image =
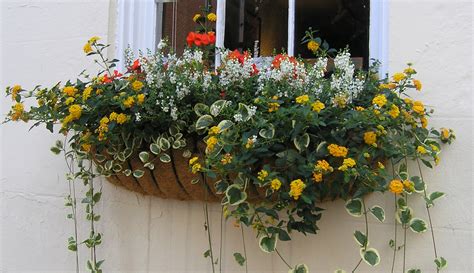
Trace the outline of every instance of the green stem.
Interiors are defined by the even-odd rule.
[[[248,267],[247,263],[248,264],[246,248],[244,233],[243,226],[244,225],[240,224],[241,230],[242,239],[243,245],[244,254],[245,262],[245,272],[248,273]]]
[[[394,242],[392,264],[391,269],[391,273],[393,273],[394,272],[396,256],[397,248],[397,221],[395,218],[394,225]],[[398,196],[394,195],[395,214],[396,215],[398,211],[397,201],[397,197]],[[395,178],[395,165],[393,164],[393,160],[391,160],[392,170],[392,176],[394,180]]]
[[[367,211],[364,199],[362,197],[362,202],[364,214],[366,237],[366,241],[363,247],[365,252],[367,248],[369,240],[369,231],[368,222]],[[360,265],[363,259],[361,258],[356,265],[352,271],[352,273],[356,272],[357,269]]]
[[[211,262],[212,270],[213,273],[215,273],[214,257],[213,255],[212,244],[210,227],[209,222],[208,206],[207,197],[207,191],[206,193],[204,205],[205,224],[205,228],[207,232],[208,238],[209,250]],[[205,183],[207,183],[206,180]]]
[[[433,245],[434,255],[435,255],[435,259],[438,259],[437,249],[436,244],[434,232],[431,215],[430,210],[428,203],[425,202],[425,205],[428,217],[430,228]],[[422,171],[418,156],[417,155],[416,160],[422,182],[425,183],[425,180],[424,180]],[[423,186],[424,197],[427,198],[426,188],[424,187]],[[439,268],[437,267],[436,271],[439,272]]]
[[[223,241],[223,225],[224,221],[223,217],[224,213],[224,206],[221,206],[221,210],[220,225],[220,240],[219,257],[219,272],[222,273],[222,259]]]
[[[404,237],[403,254],[403,272],[405,272],[406,264],[406,247],[407,231],[408,227],[407,224],[403,224],[404,232]],[[404,194],[405,198],[405,203],[408,208],[408,198],[407,194]]]

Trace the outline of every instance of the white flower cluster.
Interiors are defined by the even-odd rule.
[[[290,86],[292,90],[298,89],[302,89],[304,86],[308,75],[303,63],[293,61],[287,57],[286,58],[282,58],[279,64],[279,67],[275,67],[271,64],[265,67],[263,67],[259,74],[257,91],[261,94],[265,87],[269,82],[273,82],[282,84]],[[293,93],[289,93],[287,87],[284,92],[278,92],[276,96],[283,97],[290,97],[294,95]]]
[[[231,85],[239,85],[243,83],[246,79],[250,78],[253,74],[254,69],[253,67],[254,63],[252,58],[243,58],[243,63],[240,63],[238,59],[230,57],[231,52],[228,50],[221,52],[222,62],[222,69],[219,74],[219,83],[224,87]]]
[[[334,60],[335,70],[331,77],[331,88],[336,95],[336,97],[344,96],[348,98],[347,102],[351,102],[352,98],[358,95],[363,89],[365,81],[360,79],[356,76],[354,76],[355,71],[355,67],[350,58],[350,53],[346,50],[339,54],[338,54]]]

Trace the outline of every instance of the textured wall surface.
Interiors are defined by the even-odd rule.
[[[446,192],[447,196],[433,210],[434,224],[440,254],[448,259],[449,266],[446,272],[461,273],[473,272],[473,219],[472,184],[473,180],[472,43],[472,1],[394,1],[390,2],[389,10],[390,50],[390,72],[402,70],[407,62],[413,62],[424,85],[422,92],[413,95],[436,109],[431,126],[446,126],[455,129],[458,140],[441,154],[442,161],[436,172],[426,171],[426,178],[431,188]],[[67,210],[63,205],[67,187],[64,177],[65,165],[60,157],[50,153],[49,148],[57,138],[40,127],[28,132],[29,124],[0,124],[0,272],[72,272],[74,268],[74,255],[66,250],[66,240],[72,234],[73,224],[66,219]],[[183,202],[146,197],[126,191],[104,182],[103,187],[104,197],[99,206],[102,217],[98,229],[106,234],[97,255],[106,260],[104,272],[130,273],[149,272],[177,273],[186,272],[210,272],[210,263],[201,256],[207,248],[207,240],[203,225],[203,203]],[[1,38],[0,88],[20,82],[26,89],[38,84],[50,85],[64,79],[73,78],[86,66],[93,69],[93,65],[82,53],[82,45],[91,35],[99,35],[105,40],[113,35],[113,20],[108,20],[111,9],[109,1],[59,1],[20,0],[16,1],[0,1]],[[322,204],[326,210],[320,223],[321,232],[315,236],[295,235],[293,243],[281,243],[277,246],[292,264],[307,262],[313,272],[332,272],[339,267],[350,271],[358,261],[358,250],[352,238],[353,231],[364,227],[363,219],[352,218],[344,211],[342,202]],[[387,242],[393,233],[393,197],[388,195],[371,195],[366,202],[382,204],[387,212],[387,221],[384,225],[371,220],[371,244],[381,252],[383,262],[374,269],[362,264],[358,272],[390,272],[392,254]],[[417,235],[408,233],[407,265],[421,268],[423,272],[434,272],[430,234]],[[251,230],[245,230],[250,272],[259,273],[288,271],[277,256],[263,253],[257,247],[255,237]],[[242,241],[239,230],[230,221],[224,227],[222,272],[245,272],[233,261],[232,252],[242,252]],[[219,247],[220,207],[210,206],[215,252]],[[422,203],[417,201],[414,205],[419,217],[427,219]],[[7,112],[10,102],[1,96],[1,118]],[[401,255],[397,254],[397,272],[401,271]],[[85,265],[86,251],[81,251],[81,266]],[[84,237],[87,230],[85,226],[80,226],[80,234]],[[409,171],[416,172],[413,165]]]

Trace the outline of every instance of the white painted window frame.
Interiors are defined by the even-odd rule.
[[[154,49],[157,41],[155,39],[161,38],[161,31],[156,27],[158,20],[162,21],[163,2],[172,2],[177,0],[118,0],[118,22],[117,45],[116,47],[118,54],[123,54],[125,48],[130,45],[134,51],[150,49]],[[369,48],[369,58],[381,61],[380,74],[385,75],[388,71],[388,19],[389,15],[388,8],[388,0],[370,0],[370,7]],[[226,0],[217,0],[216,12],[217,16],[216,29],[216,48],[224,48],[226,9]],[[287,50],[289,55],[294,55],[295,28],[295,2],[298,0],[288,0],[288,31]],[[217,50],[215,56],[216,67],[220,64],[220,57]]]

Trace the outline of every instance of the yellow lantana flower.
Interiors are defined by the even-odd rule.
[[[425,109],[423,103],[420,101],[414,101],[413,104],[413,111],[421,115],[423,115],[425,111]]]
[[[296,103],[301,104],[306,104],[309,100],[309,96],[307,95],[300,95],[302,96],[298,96],[296,99]]]
[[[16,120],[20,119],[24,112],[24,105],[21,103],[17,103],[11,108],[13,108],[13,112],[11,116],[12,120],[16,121]]]
[[[417,152],[420,154],[426,154],[427,152],[426,148],[422,146],[418,146],[417,148]]]
[[[369,145],[372,145],[376,143],[376,139],[377,137],[376,133],[372,131],[369,131],[364,133],[364,142]]]
[[[197,13],[199,14],[195,14],[193,17],[193,21],[196,22],[201,18],[201,14]]]
[[[132,85],[131,85],[133,90],[138,91],[139,91],[143,88],[144,84],[140,81],[137,80],[133,81]]]
[[[330,154],[335,157],[345,157],[347,156],[348,150],[346,147],[337,145],[338,144],[330,144],[327,148]]]
[[[72,104],[75,100],[75,98],[73,97],[69,97],[65,100],[65,104],[68,105]]]
[[[392,118],[397,118],[399,115],[400,114],[400,110],[398,106],[394,104],[393,104],[390,109],[389,114]]]
[[[267,178],[269,174],[268,171],[264,170],[262,170],[258,172],[258,180],[263,181]]]
[[[109,120],[112,121],[116,121],[117,119],[118,114],[116,112],[112,112],[109,116]]]
[[[313,40],[312,40],[308,42],[307,47],[308,49],[314,53],[319,49],[320,45],[320,44]]]
[[[349,168],[351,168],[355,166],[356,165],[356,161],[354,159],[350,158],[345,158],[347,159],[344,159],[343,163],[338,169],[338,170],[345,171]]]
[[[137,103],[139,104],[143,104],[143,103],[145,99],[145,94],[138,94],[137,97]]]
[[[413,68],[409,66],[409,67],[404,70],[404,73],[408,74],[412,74],[416,73],[415,69],[413,69]]]
[[[13,101],[17,99],[16,98],[18,94],[22,89],[23,88],[19,85],[14,85],[11,89],[11,96]]]
[[[63,93],[64,93],[69,96],[72,97],[76,94],[78,90],[73,86],[67,86],[63,88]]]
[[[270,184],[272,190],[276,191],[279,190],[282,184],[280,180],[277,178],[276,178],[272,180]]]
[[[90,87],[86,87],[83,92],[82,97],[83,101],[86,101],[90,96],[93,89],[91,88],[93,87],[88,86]]]
[[[194,157],[189,160],[189,164],[190,166],[195,164],[199,159],[198,157]]]
[[[122,124],[126,122],[128,119],[127,115],[126,115],[122,113],[120,113],[119,115],[118,113],[116,120],[118,124]]]
[[[298,200],[302,194],[303,191],[306,186],[302,180],[300,179],[295,179],[297,180],[293,180],[290,184],[290,190],[289,195],[295,199],[293,200]]]
[[[210,128],[208,134],[211,135],[215,135],[219,134],[220,130],[221,129],[217,126],[214,126]]]
[[[319,172],[314,172],[313,175],[313,181],[317,183],[322,182],[323,180],[323,174]]]
[[[206,141],[207,146],[207,150],[210,151],[214,150],[215,146],[218,142],[218,139],[214,136],[209,137]]]
[[[376,105],[380,107],[383,107],[387,102],[387,98],[382,94],[383,95],[378,95],[373,98],[372,103],[372,104]]]
[[[280,106],[280,104],[276,102],[271,102],[269,103],[268,104],[268,108],[269,106],[268,112],[274,112],[278,111],[278,110]]]
[[[396,72],[393,76],[393,80],[396,82],[399,82],[406,78],[406,74],[405,74],[401,72],[397,73]]]
[[[101,38],[97,36],[95,36],[91,37],[88,41],[91,45],[92,44],[96,43],[98,40],[102,39]]]
[[[128,108],[132,107],[135,101],[135,100],[133,96],[129,96],[128,98],[123,101],[124,106]]]
[[[224,165],[230,164],[232,161],[232,155],[228,153],[226,153],[221,159],[221,163]]]
[[[317,101],[311,104],[312,110],[318,113],[325,108],[325,107],[324,103],[323,103],[318,100]]]
[[[394,179],[394,180],[391,181],[389,185],[389,191],[395,194],[399,194],[403,192],[404,187],[403,183],[399,180]]]
[[[69,106],[68,110],[70,114],[74,121],[75,120],[80,118],[82,113],[82,109],[80,105],[76,104]]]
[[[420,123],[421,121],[422,128],[427,128],[428,124],[428,122],[427,118],[423,116],[423,117],[420,118]]]
[[[422,87],[422,85],[421,81],[417,80],[418,79],[413,79],[413,83],[417,91],[421,91]]]
[[[315,169],[316,171],[325,172],[332,172],[333,170],[333,169],[330,165],[326,160],[318,160],[316,164],[315,165]]]
[[[91,50],[93,50],[91,45],[90,43],[86,43],[83,47],[83,50],[85,54],[87,54],[91,52],[93,51]]]
[[[217,18],[217,15],[214,13],[209,13],[207,16],[207,20],[211,22],[216,22]]]

